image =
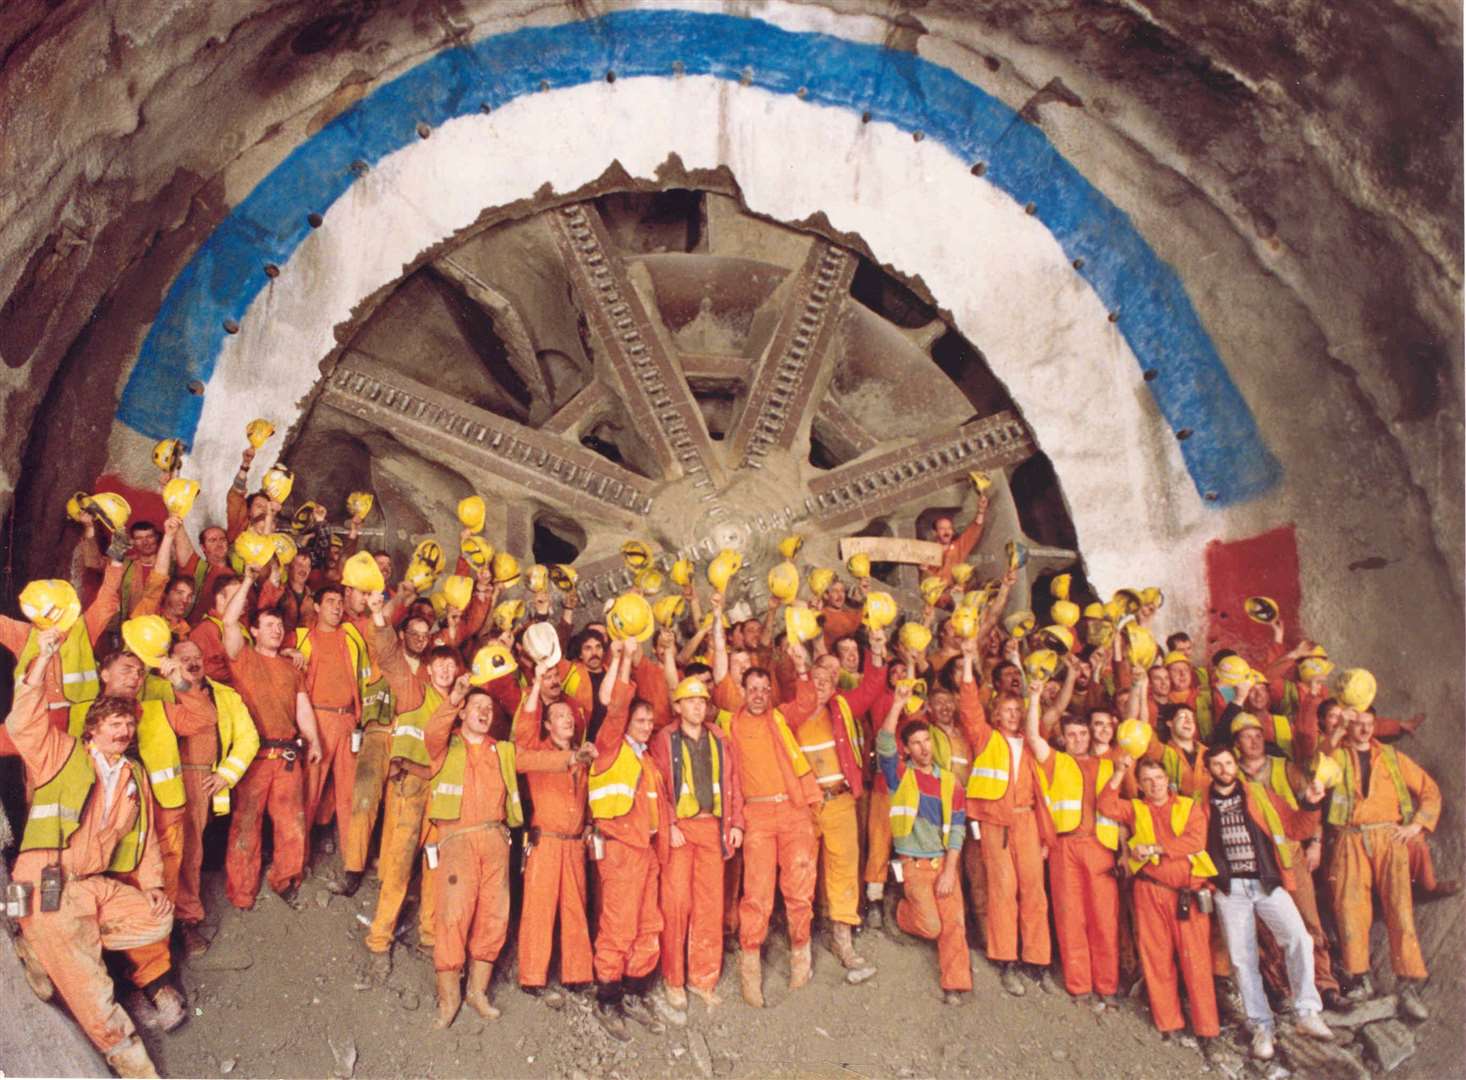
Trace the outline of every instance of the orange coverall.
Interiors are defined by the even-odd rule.
[[[1101,759],[1088,756],[1074,758],[1083,781],[1081,819],[1073,831],[1058,834],[1048,860],[1055,924],[1066,990],[1075,997],[1094,992],[1107,996],[1118,993],[1119,965],[1119,884],[1113,872],[1116,854],[1095,838],[1096,784]],[[1051,781],[1057,756],[1055,752],[1042,766]]]
[[[318,624],[309,631],[311,651],[305,672],[305,683],[316,717],[322,748],[321,761],[307,767],[306,817],[308,825],[327,824],[334,815],[343,845],[349,832],[352,799],[355,783],[356,757],[351,748],[351,733],[358,726],[361,715],[361,697],[356,666],[352,661],[344,624],[329,632]],[[333,793],[331,801],[323,800],[329,783]],[[369,667],[369,657],[363,661]]]

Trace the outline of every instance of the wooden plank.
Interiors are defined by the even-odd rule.
[[[840,539],[840,553],[842,560],[848,560],[853,554],[865,554],[874,562],[884,562],[923,565],[933,565],[940,564],[943,552],[942,545],[934,542],[902,538],[868,537],[852,537]]]

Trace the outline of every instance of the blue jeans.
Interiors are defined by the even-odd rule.
[[[1296,1012],[1301,1016],[1322,1012],[1322,1005],[1314,980],[1313,941],[1291,897],[1281,885],[1266,895],[1257,879],[1232,878],[1229,892],[1216,894],[1216,909],[1248,1018],[1253,1027],[1273,1030],[1274,1019],[1260,976],[1256,920],[1260,918],[1269,930],[1284,954]]]

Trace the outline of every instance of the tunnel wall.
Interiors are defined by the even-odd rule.
[[[292,419],[338,329],[432,246],[463,231],[489,206],[532,208],[619,174],[653,183],[667,168],[728,169],[751,211],[819,230],[862,249],[942,308],[987,356],[1056,466],[1095,586],[1164,585],[1171,595],[1161,625],[1236,641],[1246,591],[1279,596],[1291,627],[1325,642],[1339,666],[1367,665],[1380,676],[1382,712],[1429,717],[1411,748],[1442,782],[1448,804],[1437,847],[1449,872],[1461,866],[1462,596],[1459,15],[1361,5],[1317,20],[1290,11],[1200,16],[1181,5],[992,5],[976,15],[959,5],[781,4],[572,6],[487,4],[376,11],[265,4],[243,18],[227,4],[152,17],[20,4],[3,32],[0,168],[21,181],[0,195],[0,389],[6,404],[0,471],[30,528],[13,544],[17,578],[54,571],[64,496],[106,470],[146,477],[149,445],[197,410],[190,468],[218,504],[250,415]],[[1462,923],[1459,908],[1422,914],[1427,956],[1460,952]],[[1460,975],[1443,972],[1432,986],[1460,1009]],[[1442,1030],[1416,1065],[1451,1060]],[[488,114],[462,96],[468,86],[492,96]],[[319,229],[300,224],[305,204],[323,216]],[[340,171],[363,155],[365,175]]]

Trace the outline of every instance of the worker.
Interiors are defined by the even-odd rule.
[[[863,599],[858,591],[848,592],[844,582],[836,575],[820,596],[820,615],[822,623],[824,642],[827,649],[833,649],[836,640],[852,636],[860,627],[862,611],[860,605]],[[847,606],[847,601],[853,601],[853,606]]]
[[[518,977],[521,990],[559,1011],[566,1003],[566,993],[582,995],[593,981],[592,953],[587,911],[586,840],[587,767],[582,764],[557,772],[536,771],[527,774],[532,815],[525,842],[522,910],[518,934]],[[570,703],[562,700],[542,708],[540,690],[551,666],[541,664],[521,705],[522,726],[515,743],[520,754],[543,750],[571,751],[575,747],[577,715]],[[485,671],[474,676],[487,682],[512,673],[514,660],[500,645],[502,657],[495,670],[484,660]],[[557,916],[561,991],[547,986],[549,965],[557,940]],[[600,657],[596,658],[597,675],[606,674]]]
[[[208,597],[209,611],[195,624],[188,637],[200,647],[204,656],[205,672],[211,680],[232,685],[232,670],[230,661],[223,644],[223,614],[230,604],[236,590],[243,585],[242,579],[235,574],[219,575],[215,580],[212,593]],[[242,602],[239,626],[244,643],[250,643],[249,631],[245,628],[248,594],[248,589]]]
[[[437,846],[442,885],[437,907],[433,960],[436,975],[437,1013],[433,1026],[440,1030],[450,1026],[464,1000],[484,1019],[496,1019],[501,1013],[488,996],[494,965],[506,939],[510,909],[509,874],[510,830],[524,823],[518,787],[518,772],[565,772],[572,763],[589,763],[595,750],[587,744],[574,751],[531,750],[517,756],[514,743],[494,739],[488,734],[495,706],[486,691],[470,686],[470,674],[460,674],[427,723],[425,741],[429,760],[441,763],[434,776],[428,815],[438,826]],[[466,993],[461,986],[466,959],[468,966]]]
[[[686,1010],[688,989],[710,1008],[720,1003],[715,989],[721,973],[725,859],[741,847],[743,839],[743,797],[736,754],[711,715],[711,695],[704,680],[695,675],[683,679],[672,693],[672,707],[678,719],[655,734],[649,749],[668,790],[668,857],[661,869],[661,904],[663,920],[661,959],[665,997],[673,1009]]]
[[[305,683],[321,735],[323,759],[307,769],[306,817],[308,828],[325,825],[335,817],[338,837],[344,845],[349,828],[355,780],[356,756],[352,735],[360,725],[365,686],[372,672],[367,643],[356,626],[346,620],[344,587],[334,583],[319,588],[314,595],[316,618],[314,626],[297,628],[294,643],[305,663]],[[334,798],[325,800],[328,785]],[[328,853],[336,845],[324,845]]]
[[[593,960],[597,989],[596,1015],[603,1028],[618,1041],[629,1041],[626,1018],[635,1020],[656,1035],[666,1032],[665,1024],[654,1012],[649,996],[656,977],[663,922],[659,907],[658,873],[669,852],[671,803],[665,779],[646,750],[655,725],[655,712],[647,701],[633,697],[633,675],[641,658],[640,642],[630,637],[613,643],[611,664],[606,678],[614,683],[607,715],[594,744],[597,753],[588,778],[588,800],[597,838],[597,862],[600,908]]]
[[[1149,758],[1136,759],[1127,753],[1120,760],[1112,777],[1099,794],[1097,812],[1131,829],[1127,866],[1135,880],[1132,896],[1138,950],[1154,1024],[1164,1035],[1190,1045],[1217,1036],[1220,1030],[1213,979],[1210,918],[1197,894],[1217,870],[1206,850],[1207,822],[1205,810],[1192,799],[1172,792],[1163,766]],[[1185,1034],[1176,973],[1178,961],[1186,989],[1194,1038]],[[1124,800],[1119,793],[1124,779],[1133,769],[1142,798]]]
[[[899,760],[895,730],[913,690],[910,684],[897,686],[876,738],[876,754],[890,797],[891,834],[903,884],[903,896],[896,910],[896,923],[903,932],[937,942],[940,982],[946,1004],[961,1005],[964,993],[972,989],[972,975],[968,959],[960,871],[961,851],[966,830],[962,791],[953,772],[937,763],[929,724],[919,721],[909,722],[900,734],[909,762]]]
[[[234,684],[249,709],[259,735],[259,752],[236,787],[225,867],[228,898],[234,906],[244,911],[254,907],[261,869],[261,834],[266,813],[271,823],[273,856],[267,877],[271,889],[286,903],[296,907],[306,859],[305,765],[322,757],[320,737],[302,673],[281,652],[285,637],[283,622],[277,610],[261,609],[254,613],[252,643],[247,642],[240,622],[257,570],[246,566],[244,579],[235,585],[222,615],[222,639]]]
[[[1334,1035],[1320,1017],[1322,1004],[1314,978],[1314,944],[1287,886],[1307,870],[1296,862],[1286,834],[1289,818],[1317,819],[1309,810],[1321,804],[1325,796],[1323,785],[1314,780],[1304,792],[1304,807],[1276,804],[1264,786],[1244,773],[1232,748],[1220,744],[1206,750],[1206,763],[1211,779],[1203,804],[1207,819],[1206,849],[1216,870],[1214,880],[1216,910],[1252,1033],[1251,1054],[1263,1062],[1274,1057],[1274,1019],[1260,974],[1257,922],[1261,920],[1285,955],[1297,1029],[1314,1038],[1329,1041]],[[1259,727],[1249,729],[1260,738]]]
[[[1157,740],[1161,753],[1161,763],[1167,774],[1172,790],[1186,796],[1195,797],[1203,793],[1210,780],[1195,709],[1185,704],[1170,704],[1160,707],[1160,721],[1169,732],[1169,737],[1162,746]]]
[[[171,576],[176,538],[182,534],[182,520],[174,514],[165,520],[162,540],[158,548],[156,560],[135,603],[128,613],[130,618],[151,614],[161,614],[177,638],[187,637],[191,629],[187,616],[193,608],[196,596],[196,583],[187,576]]]
[[[1423,833],[1435,831],[1442,810],[1439,786],[1412,758],[1374,739],[1375,715],[1371,709],[1357,709],[1345,724],[1337,726],[1325,746],[1342,771],[1332,788],[1325,820],[1332,831],[1331,856],[1327,870],[1344,971],[1369,993],[1369,938],[1376,894],[1386,923],[1391,961],[1401,1012],[1412,1020],[1428,1019],[1428,1011],[1419,994],[1419,986],[1428,976],[1414,922],[1408,845]]]
[[[191,624],[202,618],[207,609],[203,601],[204,597],[212,595],[212,585],[218,577],[233,573],[229,558],[230,542],[225,528],[212,524],[199,533],[200,551],[194,551],[186,529],[180,529],[175,542],[173,561],[178,573],[191,581],[194,587],[195,602],[188,614]]]
[[[929,693],[926,709],[935,761],[955,777],[960,791],[965,793],[969,782],[978,739],[977,720],[984,715],[980,701],[970,696],[962,699],[945,683],[937,683]],[[982,858],[981,843],[964,827],[962,849],[962,876],[965,881],[968,909],[981,934],[985,934],[986,906],[986,880]],[[976,639],[964,640],[959,647],[977,648]]]
[[[932,522],[932,540],[943,548],[939,564],[921,566],[922,577],[937,576],[947,583],[951,583],[953,567],[966,562],[980,541],[990,500],[986,494],[978,494],[977,507],[972,521],[958,535],[952,516],[945,514],[940,515]]]
[[[161,857],[149,820],[151,795],[144,768],[127,753],[136,736],[135,702],[118,698],[98,698],[89,706],[80,739],[49,723],[47,673],[67,637],[53,628],[38,633],[32,660],[19,685],[4,726],[24,764],[28,786],[34,793],[11,878],[32,887],[28,913],[19,919],[21,937],[89,1039],[120,1077],[156,1077],[156,1070],[127,1013],[115,1001],[112,980],[103,962],[103,950],[124,950],[168,941],[174,910],[163,889]]]

